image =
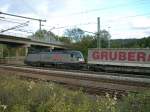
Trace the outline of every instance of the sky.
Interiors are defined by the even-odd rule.
[[[61,35],[60,36],[64,34],[65,29],[76,28],[80,28],[85,31],[93,32],[97,32],[97,17],[100,17],[100,29],[102,30],[104,29],[110,32],[112,40],[113,39],[138,38],[147,37],[145,36],[150,36],[150,1],[148,0],[0,0],[0,11],[3,12],[13,14],[42,19],[46,20],[46,22],[42,22],[42,29],[47,29],[45,30],[51,31],[57,35]],[[28,20],[7,16],[0,14],[0,31],[6,29],[16,26],[20,23],[24,23],[28,21]],[[37,21],[29,21],[29,25],[19,28],[23,31],[27,31],[29,32],[25,35],[30,35],[32,31],[33,32],[34,32],[39,29],[39,22]],[[8,31],[8,33],[14,33],[19,31]],[[26,34],[24,33],[20,33],[20,35],[24,35]]]

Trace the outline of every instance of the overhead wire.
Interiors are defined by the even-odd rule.
[[[25,22],[27,20],[22,18],[20,19],[15,18],[17,17],[9,17],[6,15],[1,17],[0,18],[0,19],[4,19],[10,21],[14,21],[19,22],[17,21],[21,22]]]
[[[52,28],[52,26],[48,26],[44,25],[42,25],[46,27],[50,27],[53,29],[51,30],[63,29],[69,27],[73,27],[85,25],[96,24],[98,23],[95,22],[90,22],[86,23],[82,23],[73,25],[63,26],[57,27],[53,26]],[[129,18],[140,17],[141,16],[150,15],[150,13],[146,13],[144,14],[140,14],[127,16],[120,17],[116,19],[109,19],[106,21],[112,21],[110,22],[114,21],[112,22],[117,21],[118,23],[118,20]]]
[[[107,20],[112,22],[113,21],[117,21],[117,23],[119,19],[120,20],[124,19],[137,17],[144,16],[150,16],[150,11],[149,13],[139,14],[126,16],[119,17],[115,19],[109,19]]]
[[[61,15],[61,16],[51,16],[52,18],[57,18],[57,17],[67,17],[67,16],[75,16],[75,15],[88,14],[88,13],[97,12],[97,11],[104,11],[104,10],[113,9],[113,8],[118,8],[118,7],[125,7],[125,6],[129,6],[130,4],[127,3],[127,4],[118,4],[110,7],[103,7],[104,8],[90,9],[90,10],[80,11],[80,12],[74,12],[74,13],[66,14],[66,15]],[[139,4],[140,1],[140,5],[146,4],[145,3],[141,3],[141,0],[137,0],[137,1],[136,0],[134,4],[137,4],[138,3]],[[142,2],[144,2],[142,1]],[[147,4],[147,3],[146,3]],[[136,6],[137,6],[137,5]]]
[[[71,25],[66,26],[54,27],[53,28],[53,29],[50,30],[60,29],[63,29],[69,27],[84,26],[85,25],[96,24],[96,22],[90,22],[86,23],[83,23]],[[52,28],[52,26],[44,26],[47,27],[51,27]]]
[[[3,21],[13,23],[21,24],[21,22],[18,22],[9,20],[1,19],[0,17],[0,21]]]
[[[34,32],[25,30],[23,29],[14,29],[15,31],[19,31],[27,33],[34,34]]]
[[[7,31],[16,29],[21,27],[28,26],[29,21],[24,22],[26,23],[22,23],[18,25],[14,26],[10,28],[1,30],[0,33],[6,32]]]

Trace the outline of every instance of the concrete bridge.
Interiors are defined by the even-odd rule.
[[[60,42],[57,41],[53,42],[55,41],[50,42],[46,42],[42,41],[38,40],[40,41],[34,39],[28,38],[17,37],[8,35],[4,35],[0,34],[0,43],[6,44],[14,46],[20,46],[29,47],[33,46],[47,48],[57,48],[55,49],[59,48],[57,49],[61,48],[59,49],[65,49],[66,48],[64,44]]]

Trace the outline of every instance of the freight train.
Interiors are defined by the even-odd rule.
[[[40,66],[45,66],[60,67],[78,69],[86,69],[94,71],[103,71],[112,72],[135,73],[139,73],[150,74],[150,49],[125,49],[111,49],[113,48],[107,49],[100,49],[94,48],[88,50],[88,58],[86,63],[81,52],[79,51],[69,50],[49,51],[44,52],[28,53],[28,54],[25,60],[25,63],[29,65]]]

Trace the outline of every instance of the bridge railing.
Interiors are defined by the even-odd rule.
[[[46,37],[42,38],[32,37],[30,37],[30,39],[35,41],[48,43],[53,44],[60,45],[64,45],[64,43],[59,41],[60,40],[55,40],[57,39],[47,37],[46,39]]]

